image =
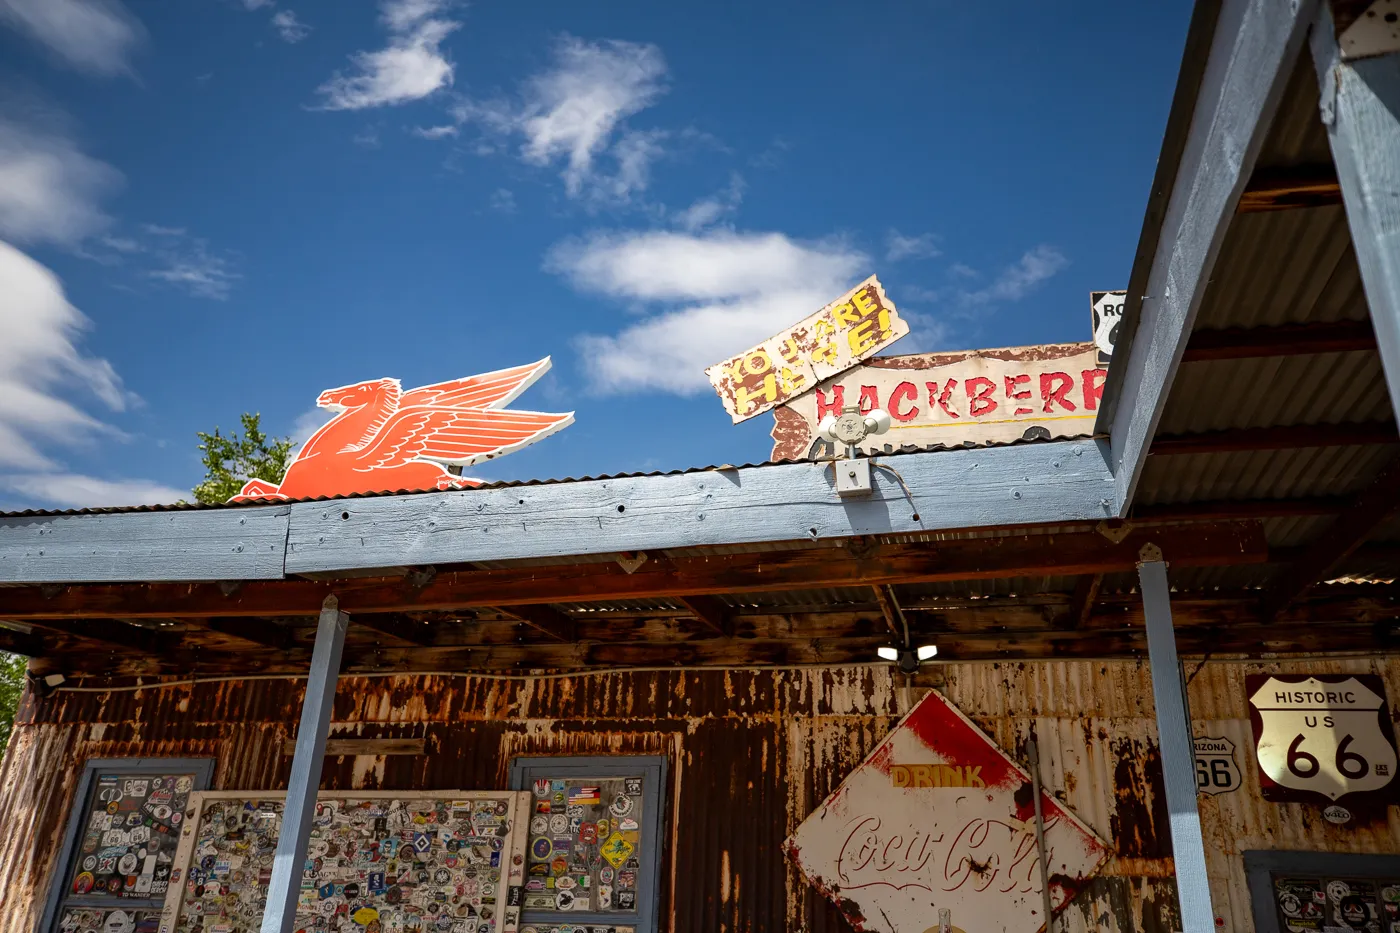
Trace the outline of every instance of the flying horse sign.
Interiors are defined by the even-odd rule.
[[[480,485],[479,481],[453,474],[447,466],[467,466],[516,451],[573,423],[573,413],[545,413],[504,408],[550,368],[551,359],[404,391],[399,379],[383,378],[326,390],[317,398],[317,406],[338,413],[304,443],[279,484],[251,479],[231,501],[294,499],[392,491],[448,490]]]

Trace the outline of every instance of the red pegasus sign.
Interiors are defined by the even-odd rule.
[[[451,474],[445,465],[466,466],[513,452],[572,424],[574,415],[503,409],[550,368],[549,357],[538,362],[404,391],[399,379],[383,378],[327,390],[318,397],[317,406],[339,413],[310,437],[290,464],[280,484],[252,479],[229,501],[280,500],[391,491],[447,490],[481,485],[479,481]]]

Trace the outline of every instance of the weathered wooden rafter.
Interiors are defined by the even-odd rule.
[[[1302,554],[1281,573],[1275,585],[1264,597],[1265,616],[1273,617],[1293,601],[1324,579],[1328,571],[1363,546],[1372,533],[1400,509],[1400,456],[1387,464],[1367,488],[1355,496],[1350,505],[1316,538],[1303,548]]]
[[[676,597],[696,618],[716,633],[726,636],[733,635],[733,621],[735,612],[717,596],[693,595]]]
[[[561,642],[570,642],[575,640],[575,622],[569,615],[551,606],[540,604],[524,604],[501,608],[503,612],[518,619],[525,625],[547,638]]]
[[[1183,355],[1183,362],[1203,362],[1240,359],[1375,350],[1377,346],[1375,333],[1369,320],[1355,321],[1315,322],[1246,328],[1194,331]]]
[[[1335,166],[1329,162],[1325,164],[1256,169],[1242,195],[1236,213],[1252,213],[1336,205],[1342,202],[1341,190]]]
[[[1167,456],[1189,454],[1278,450],[1317,447],[1362,446],[1400,443],[1400,434],[1394,421],[1376,421],[1234,429],[1174,435],[1158,435],[1151,444],[1152,456]]]
[[[227,595],[215,584],[78,584],[47,595],[39,588],[0,588],[0,617],[19,620],[94,617],[138,618],[232,616],[290,616],[315,614],[324,598],[333,592],[360,625],[365,614],[461,609],[479,606],[517,607],[532,604],[670,596],[696,596],[834,586],[853,586],[1132,571],[1142,544],[1156,543],[1176,566],[1226,565],[1267,561],[1267,546],[1258,523],[1229,522],[1134,528],[1116,542],[1096,533],[1027,534],[926,543],[886,544],[862,559],[839,547],[697,557],[653,558],[630,574],[615,564],[596,563],[441,572],[424,587],[409,586],[402,578],[326,581],[256,581]]]

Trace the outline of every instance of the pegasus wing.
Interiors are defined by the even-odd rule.
[[[550,368],[551,360],[547,357],[533,363],[412,389],[404,393],[399,402],[400,409],[419,406],[445,408],[500,408],[514,400]]]
[[[389,418],[370,445],[355,456],[353,469],[364,471],[395,466],[415,460],[430,460],[452,464],[467,465],[518,449],[572,424],[573,412],[562,414],[490,409],[429,408],[401,409]]]

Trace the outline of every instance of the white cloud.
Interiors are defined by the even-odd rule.
[[[527,161],[544,166],[561,156],[567,160],[563,175],[568,193],[576,196],[593,171],[594,160],[607,146],[620,121],[648,106],[664,92],[665,62],[658,47],[615,40],[589,42],[566,35],[556,45],[554,67],[530,80],[527,102],[520,120],[520,129],[526,138],[521,152]]]
[[[6,337],[0,344],[0,466],[33,470],[51,468],[54,464],[40,449],[43,442],[76,442],[111,429],[66,399],[77,390],[87,390],[114,411],[122,411],[133,398],[122,387],[120,379],[106,360],[82,355],[75,343],[91,322],[67,300],[60,282],[51,271],[9,244],[0,241],[0,330]]]
[[[382,19],[391,34],[385,49],[369,52],[358,52],[350,57],[358,72],[349,76],[337,74],[317,89],[324,98],[323,108],[330,110],[356,110],[404,103],[423,98],[453,83],[454,67],[441,50],[442,42],[462,23],[436,16],[449,5],[443,0],[386,0],[381,5]]]
[[[248,11],[255,11],[262,8],[274,5],[274,0],[242,0],[242,4]]]
[[[310,26],[300,21],[292,10],[282,10],[272,15],[271,22],[282,40],[293,45],[307,38],[312,30]]]
[[[187,228],[163,226],[149,223],[141,224],[141,229],[145,232],[154,236],[169,237],[181,237],[187,234]]]
[[[22,495],[30,496],[50,506],[62,508],[92,508],[143,505],[172,504],[190,497],[189,491],[146,480],[107,480],[81,474],[57,472],[52,473],[0,476],[0,486]]]
[[[316,407],[307,410],[298,416],[289,435],[297,449],[307,441],[313,433],[334,417],[335,413],[326,409]]]
[[[459,130],[455,124],[445,124],[428,127],[415,127],[412,131],[413,135],[429,140],[437,140],[448,137],[458,136]]]
[[[520,138],[520,158],[536,166],[559,166],[568,196],[623,201],[648,187],[650,166],[664,151],[662,143],[669,134],[661,130],[627,131],[623,121],[654,103],[665,91],[666,63],[657,46],[616,40],[589,41],[566,35],[557,41],[550,67],[526,80],[516,102],[460,100],[452,112],[459,123],[476,122],[491,136]],[[598,167],[604,157],[612,161],[611,173]]]
[[[914,236],[906,236],[893,229],[888,232],[886,257],[887,261],[896,262],[912,258],[932,258],[941,255],[941,251],[937,245],[937,236],[930,233]]]
[[[194,296],[219,300],[227,300],[234,281],[242,276],[231,270],[229,259],[211,253],[206,242],[197,238],[160,251],[161,266],[147,271],[147,277],[178,287]]]
[[[120,184],[121,176],[116,170],[79,152],[74,143],[65,137],[34,126],[24,125],[0,117],[0,236],[19,242],[46,242],[70,245],[108,225],[109,219],[96,204],[101,195]]]
[[[513,193],[509,189],[501,188],[494,191],[488,203],[492,210],[504,214],[514,214],[517,209],[516,200]]]
[[[741,203],[745,186],[743,178],[737,173],[732,173],[729,184],[724,190],[713,196],[698,200],[684,210],[676,213],[673,218],[674,222],[684,230],[694,232],[713,224],[721,218],[736,211]]]
[[[576,341],[595,389],[607,394],[653,388],[689,395],[708,388],[704,368],[762,340],[822,307],[850,286],[869,261],[864,254],[840,242],[800,243],[778,233],[743,233],[721,230],[698,234],[659,231],[596,235],[559,245],[547,256],[546,269],[566,276],[578,288],[629,301],[663,304],[658,311],[612,336],[584,334]]]
[[[958,278],[971,279],[977,278],[981,275],[977,270],[963,263],[955,262],[949,267],[948,272],[949,276]]]
[[[129,73],[129,57],[146,34],[140,23],[117,0],[0,0],[0,20],[45,46],[75,68],[98,74]]]
[[[983,305],[1000,301],[1017,301],[1024,297],[1040,283],[1056,274],[1068,264],[1068,259],[1056,249],[1045,244],[1030,249],[1015,263],[1005,269],[983,289],[961,293],[964,304]]]

